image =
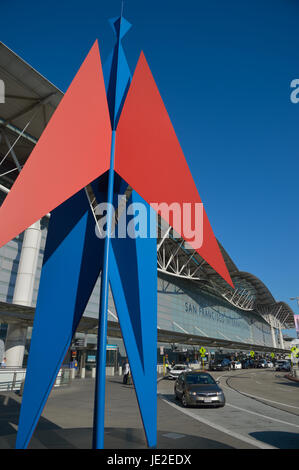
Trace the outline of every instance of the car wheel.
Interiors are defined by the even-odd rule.
[[[181,401],[182,399],[182,404],[185,408],[188,407],[187,398],[186,400],[186,396],[187,395],[183,394],[182,397]]]

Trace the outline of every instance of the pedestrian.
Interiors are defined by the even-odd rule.
[[[6,367],[6,357],[4,357],[1,363],[1,367],[4,368]]]
[[[130,368],[128,359],[126,359],[126,361],[124,365],[124,371],[123,384],[127,384],[128,382],[128,380],[130,372]]]
[[[165,364],[166,369],[166,373],[169,373],[169,371],[171,367],[169,362],[168,355],[166,355]]]

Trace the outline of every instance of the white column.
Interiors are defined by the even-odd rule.
[[[275,348],[277,347],[276,343],[275,332],[274,327],[271,325],[270,324],[272,337],[273,347]]]
[[[41,240],[40,220],[24,231],[24,236],[14,291],[13,302],[15,304],[30,306],[32,305],[32,301],[35,278]],[[27,327],[19,324],[10,324],[8,328],[5,348],[6,350],[6,362],[8,367],[21,367],[23,362],[27,332]]]
[[[286,349],[284,347],[284,343],[283,339],[282,330],[280,326],[279,328],[280,342],[280,346],[282,349]]]

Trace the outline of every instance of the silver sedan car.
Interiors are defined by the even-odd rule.
[[[215,381],[211,375],[205,372],[195,372],[183,372],[176,381],[174,389],[175,397],[181,401],[184,407],[200,405],[201,406],[206,406],[223,407],[225,404],[225,397],[223,392],[216,381]]]

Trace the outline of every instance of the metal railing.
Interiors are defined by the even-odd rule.
[[[26,374],[26,369],[19,367],[6,367],[4,368],[0,368],[0,392],[9,391],[18,391],[22,395],[24,387],[25,380]],[[69,368],[61,368],[55,380],[54,387],[58,387],[65,386],[69,385],[71,381],[71,376]]]

